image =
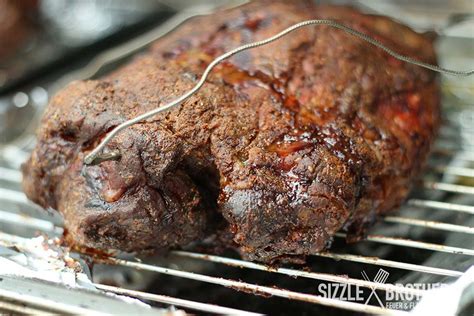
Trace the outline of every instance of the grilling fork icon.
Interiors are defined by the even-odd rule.
[[[384,284],[388,278],[389,274],[390,273],[382,269],[379,269],[375,277],[374,278],[373,282],[380,284]],[[372,291],[365,303],[366,306],[374,294],[376,298],[382,308],[384,308],[384,306],[377,294],[374,287],[370,286],[370,287]],[[369,281],[371,281],[370,280],[365,271],[362,271],[362,275],[364,279],[364,280]]]

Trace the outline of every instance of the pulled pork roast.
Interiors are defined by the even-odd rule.
[[[340,30],[324,26],[305,27],[269,45],[240,53],[216,68],[200,91],[178,107],[124,130],[108,144],[107,151],[119,151],[122,158],[92,166],[83,165],[83,158],[112,128],[129,119],[166,103],[190,90],[213,58],[244,43],[264,39],[295,23],[314,18],[333,19],[377,39],[394,50],[426,62],[436,63],[431,40],[388,18],[363,14],[350,7],[312,5],[305,1],[256,1],[243,6],[192,19],[152,45],[148,52],[137,57],[130,63],[101,79],[73,82],[55,96],[47,108],[38,132],[38,142],[29,160],[23,165],[24,189],[30,199],[42,206],[56,209],[63,214],[70,242],[76,245],[108,250],[139,251],[183,246],[213,236],[239,251],[247,259],[269,262],[286,257],[307,255],[324,249],[338,230],[345,229],[353,240],[358,238],[377,218],[398,206],[406,197],[427,156],[440,120],[438,84],[434,72],[396,60],[383,51]]]

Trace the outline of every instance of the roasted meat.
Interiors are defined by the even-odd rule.
[[[363,14],[350,7],[314,6],[305,1],[257,1],[240,7],[192,19],[152,45],[148,52],[103,79],[73,82],[54,97],[47,109],[38,132],[38,142],[29,160],[23,165],[24,189],[30,199],[44,207],[54,208],[63,214],[70,241],[78,245],[101,249],[136,251],[183,246],[213,235],[229,236],[228,245],[237,248],[247,259],[269,261],[288,256],[310,254],[324,249],[338,230],[345,229],[354,240],[379,216],[391,211],[404,200],[424,163],[439,123],[439,92],[435,73],[394,59],[383,51],[339,30],[324,25],[301,29],[270,45],[241,53],[216,68],[200,91],[179,107],[126,129],[109,143],[107,150],[121,152],[121,159],[90,166],[83,165],[84,156],[114,127],[128,119],[155,108],[183,94],[196,84],[206,65],[218,55],[242,44],[268,37],[297,22],[317,18],[333,19],[369,35],[394,50],[427,62],[436,63],[431,40],[388,18]]]

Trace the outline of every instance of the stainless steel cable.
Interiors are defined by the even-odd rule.
[[[197,84],[190,90],[176,99],[160,107],[140,115],[132,119],[126,121],[115,127],[101,142],[101,143],[84,158],[84,163],[88,165],[96,162],[99,155],[108,143],[121,131],[139,122],[154,116],[160,113],[168,110],[175,106],[180,104],[198,91],[205,82],[209,74],[217,64],[227,59],[240,52],[268,44],[279,39],[284,36],[300,28],[313,25],[325,25],[336,28],[361,39],[383,50],[390,55],[399,60],[441,73],[458,76],[469,76],[474,74],[474,70],[464,71],[460,71],[452,70],[426,63],[398,53],[385,46],[379,41],[363,33],[332,20],[320,19],[304,21],[293,25],[285,29],[279,33],[269,38],[243,45],[221,55],[215,59],[208,65]],[[118,155],[109,155],[108,159],[112,159]],[[100,159],[102,162],[104,159]]]

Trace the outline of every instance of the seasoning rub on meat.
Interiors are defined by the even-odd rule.
[[[267,262],[284,257],[310,254],[324,249],[338,230],[345,229],[354,240],[379,216],[392,210],[404,200],[426,159],[440,120],[438,86],[435,74],[419,67],[398,61],[383,51],[339,30],[323,26],[301,29],[267,46],[240,53],[216,68],[200,91],[180,106],[127,129],[112,140],[106,148],[121,152],[121,159],[90,166],[83,165],[84,156],[116,125],[178,97],[193,87],[207,65],[217,56],[242,44],[266,38],[293,24],[309,19],[333,19],[377,39],[392,49],[426,62],[436,63],[431,40],[386,17],[365,15],[350,7],[316,6],[304,1],[256,1],[243,6],[192,19],[152,45],[149,51],[103,79],[73,82],[54,97],[47,109],[38,132],[38,142],[30,158],[23,166],[24,188],[29,198],[44,207],[53,207],[63,214],[70,241],[78,245],[101,249],[132,251],[178,247],[215,235],[240,251],[245,258]]]

